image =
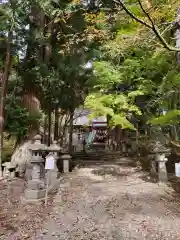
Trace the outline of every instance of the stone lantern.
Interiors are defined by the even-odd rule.
[[[4,162],[6,163],[2,164],[2,169],[4,178],[5,177],[9,177],[14,178],[15,177],[15,173],[16,165],[10,162]]]
[[[48,147],[47,146],[46,152],[47,152],[53,156],[55,160],[55,165],[54,172],[56,172],[56,175],[58,173],[57,162],[59,154],[60,153],[62,149],[58,144],[56,140],[52,142],[54,143],[52,144]]]
[[[158,170],[157,174],[158,176],[158,180],[161,182],[167,182],[168,180],[167,172],[166,167],[166,162],[168,161],[167,157],[170,153],[170,149],[163,146],[163,144],[158,141],[157,140],[153,146],[153,149],[151,150],[154,155],[155,153],[155,160],[151,162],[151,172],[155,172],[156,170],[156,162],[158,166]]]
[[[35,140],[34,141],[33,145],[32,143],[29,150],[31,151],[32,155],[31,163],[32,165],[32,180],[29,180],[27,189],[25,191],[25,198],[34,200],[43,199],[45,196],[45,191],[46,193],[44,179],[45,174],[44,165],[44,160],[42,156],[44,151],[45,151],[46,147],[45,145],[41,143],[41,137],[40,135],[36,135],[33,140]]]
[[[157,152],[155,156],[155,160],[158,164],[158,180],[161,182],[167,182],[168,180],[166,165],[166,163],[168,160],[169,159],[165,156],[170,152],[168,150],[164,151],[166,150],[162,151],[164,150]]]

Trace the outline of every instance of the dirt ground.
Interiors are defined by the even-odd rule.
[[[149,178],[142,172],[135,168],[129,166],[109,165],[102,164],[82,168],[77,170],[70,175],[61,186],[61,191],[56,197],[56,201],[53,213],[45,226],[43,232],[39,233],[37,237],[33,238],[35,240],[53,240],[57,239],[68,240],[126,240],[167,240],[180,239],[180,213],[179,196],[172,191],[172,189],[164,185],[151,182]]]
[[[16,178],[11,181],[0,181],[0,240],[17,240],[32,239],[35,232],[40,229],[47,219],[47,218],[52,210],[54,196],[51,193],[49,200],[47,208],[44,208],[44,204],[42,201],[37,203],[28,203],[21,198],[23,194],[25,187],[25,181],[22,179],[16,179]]]
[[[37,205],[31,204],[20,204],[18,197],[22,194],[17,189],[23,191],[22,180],[15,181],[16,190],[14,193],[9,191],[10,198],[7,196],[7,187],[0,182],[1,192],[0,211],[0,239],[5,240],[21,240],[25,239],[40,240],[106,240],[167,240],[180,239],[180,196],[177,194],[168,186],[151,182],[147,175],[136,168],[131,167],[123,164],[103,164],[87,166],[76,170],[64,177],[64,181],[60,183],[60,188],[53,203],[53,197],[50,198],[48,208],[44,207],[43,203]],[[12,202],[7,202],[7,199],[11,199]],[[6,198],[6,202],[1,201]],[[21,185],[18,189],[18,184]]]

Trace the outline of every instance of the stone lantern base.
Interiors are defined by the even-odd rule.
[[[45,189],[37,190],[27,189],[25,192],[25,198],[28,200],[40,200],[45,198],[46,191]]]
[[[40,200],[45,198],[46,190],[44,187],[44,185],[42,181],[36,181],[32,180],[28,182],[28,187],[25,191],[25,198],[28,200]]]

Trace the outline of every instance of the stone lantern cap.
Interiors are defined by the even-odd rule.
[[[7,168],[8,169],[15,169],[16,167],[16,165],[10,162],[6,162],[2,164],[2,166]]]
[[[154,141],[156,142],[151,142],[149,145],[149,152],[151,152],[153,154],[158,154],[156,153],[161,154],[165,154],[165,153],[167,154],[171,152],[171,149],[166,147],[159,141]]]
[[[49,147],[48,146],[46,150],[48,150],[50,152],[60,152],[62,149],[58,144],[56,140],[54,141],[53,142]]]
[[[42,151],[46,150],[47,146],[46,148],[46,145],[41,143],[41,134],[40,136],[39,134],[35,136],[33,140],[35,142],[31,144],[29,148],[29,150],[33,151],[34,152]]]

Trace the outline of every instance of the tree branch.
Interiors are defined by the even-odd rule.
[[[156,25],[155,25],[153,20],[149,14],[145,9],[142,4],[141,0],[138,0],[138,2],[140,6],[141,9],[146,16],[150,22],[152,24],[147,23],[134,15],[127,7],[122,1],[123,0],[113,0],[115,3],[122,7],[125,12],[133,19],[143,25],[150,29],[154,32],[156,36],[165,48],[169,50],[170,51],[176,52],[180,52],[180,48],[177,48],[170,45],[168,43],[162,35]]]
[[[154,32],[165,48],[166,48],[171,51],[175,51],[173,50],[172,49],[172,48],[163,37],[159,30],[155,25],[153,20],[150,15],[145,9],[143,6],[143,5],[141,1],[142,0],[138,0],[138,2],[140,6],[140,7],[145,15],[146,15],[150,22],[152,26],[153,27],[151,27]],[[176,47],[175,50],[176,48],[178,52],[178,50]]]
[[[120,5],[127,14],[136,21],[142,24],[143,25],[144,25],[148,28],[152,29],[152,26],[140,19],[133,14],[126,6],[121,0],[117,1],[119,0],[113,0],[116,4]]]

